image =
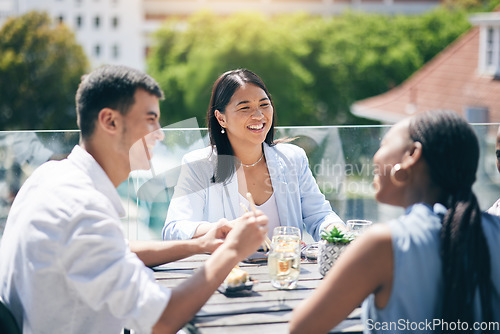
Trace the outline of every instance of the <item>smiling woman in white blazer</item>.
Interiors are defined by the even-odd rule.
[[[320,191],[309,168],[307,157],[304,151],[296,145],[283,143],[274,140],[275,113],[269,92],[260,78],[249,70],[239,69],[223,73],[214,84],[207,118],[211,146],[188,153],[183,159],[181,171],[168,212],[163,232],[163,239],[187,239],[202,236],[216,223],[230,226],[236,222],[243,212],[242,204],[249,206],[245,195],[248,191],[252,194],[258,209],[264,212],[269,218],[269,235],[274,227],[282,225],[304,228],[318,241],[321,231],[331,224],[344,225]]]

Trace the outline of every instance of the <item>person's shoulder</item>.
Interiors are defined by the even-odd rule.
[[[360,236],[360,240],[362,236],[362,238],[373,245],[390,244],[392,243],[392,237],[391,228],[389,224],[383,223],[375,223]]]
[[[306,157],[306,154],[304,150],[300,147],[294,144],[290,143],[279,143],[271,147],[271,149],[273,149],[279,153],[284,155],[290,158],[299,157]]]
[[[495,248],[497,251],[500,247],[500,218],[499,216],[484,212],[482,215],[482,226],[483,232],[485,236],[488,241],[490,249]]]
[[[68,198],[78,198],[78,196],[70,196],[75,192],[76,192],[82,195],[90,192],[96,194],[92,196],[86,196],[88,200],[97,199],[96,196],[101,194],[96,188],[96,182],[103,181],[99,179],[94,180],[90,174],[68,163],[65,167],[65,162],[61,162],[56,166],[55,171],[59,171],[58,175],[59,175],[53,183],[54,188],[60,196],[64,196],[64,194],[68,194]],[[82,200],[85,196],[81,196]]]
[[[66,184],[77,188],[79,184],[91,182],[90,176],[84,173],[78,168],[74,167],[69,160],[65,159],[58,161],[49,161],[43,164],[35,170],[29,178],[32,183],[35,183],[39,186],[52,188]]]
[[[195,150],[188,153],[183,157],[182,162],[182,169],[189,172],[193,177],[195,176],[201,180],[209,178],[213,175],[216,163],[216,159],[217,155],[213,151],[211,146],[209,146],[204,148]]]
[[[500,216],[497,215],[489,212],[483,212],[482,214],[482,218],[483,224],[488,224],[500,229]]]
[[[203,148],[191,151],[187,153],[183,156],[183,162],[185,163],[189,163],[202,160],[210,160],[213,155],[214,155],[213,150],[211,146],[208,146]]]
[[[392,237],[396,240],[398,244],[403,245],[415,244],[416,245],[435,245],[435,243],[439,238],[442,225],[442,219],[446,211],[445,207],[438,203],[433,207],[427,204],[421,203],[417,203],[408,207],[403,215],[389,221],[388,224],[391,230]]]
[[[440,203],[436,203],[432,206],[428,204],[424,203],[415,203],[405,209],[405,214],[399,218],[407,221],[407,219],[411,220],[422,221],[426,222],[430,219],[438,220],[440,222],[447,211],[446,207]]]
[[[87,174],[76,168],[67,160],[60,161],[51,161],[44,164],[37,168],[21,188],[17,196],[22,203],[30,203],[30,210],[34,210],[48,212],[53,212],[53,216],[59,217],[58,221],[63,221],[69,219],[82,207],[97,206],[101,206],[103,202],[107,201],[101,193],[95,189],[92,178]]]

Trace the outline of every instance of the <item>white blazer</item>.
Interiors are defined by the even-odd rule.
[[[186,154],[183,158],[180,175],[171,200],[162,234],[165,240],[184,239],[192,238],[199,224],[208,222],[213,223],[223,218],[230,220],[238,218],[240,205],[236,172],[233,174],[232,178],[224,183],[215,183],[211,182],[216,166],[216,153],[210,146]],[[333,212],[330,204],[320,191],[308,165],[307,157],[303,149],[293,144],[278,144],[272,147],[264,143],[264,151],[278,210],[281,225],[298,227],[302,230],[304,226],[315,240],[319,240],[321,231],[328,225],[335,222],[343,223],[337,214]]]

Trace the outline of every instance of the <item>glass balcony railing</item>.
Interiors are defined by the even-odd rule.
[[[403,209],[377,203],[374,199],[374,191],[372,183],[374,169],[372,159],[388,126],[326,126],[322,127],[278,127],[276,138],[295,138],[292,143],[301,147],[306,151],[311,169],[321,190],[339,216],[345,220],[355,218],[365,218],[379,223],[396,217],[402,213]],[[119,186],[118,190],[127,214],[123,221],[125,234],[130,239],[161,239],[161,231],[178,176],[183,155],[191,151],[208,145],[207,129],[182,129],[164,128],[165,139],[155,146],[150,170],[133,171],[127,180]],[[40,131],[38,132],[0,132],[0,236],[3,232],[11,204],[23,182],[39,165],[48,160],[64,158],[79,141],[79,131]],[[473,124],[480,140],[481,154],[476,184],[474,188],[482,209],[486,211],[500,196],[500,175],[496,167],[495,147],[498,124]]]

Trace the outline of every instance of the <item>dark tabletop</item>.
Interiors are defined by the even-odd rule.
[[[219,334],[228,333],[232,334],[241,333],[271,333],[275,334],[288,333],[288,324],[293,308],[310,295],[315,288],[320,284],[322,277],[319,272],[317,264],[302,260],[298,286],[292,290],[279,290],[271,286],[267,264],[254,264],[240,263],[240,267],[249,273],[250,277],[255,283],[250,293],[244,293],[240,296],[234,296],[228,297],[217,290],[197,314],[191,323],[197,328],[199,333],[215,333]],[[159,284],[168,287],[174,287],[190,276],[207,259],[208,255],[196,255],[183,260],[155,267],[155,276]],[[360,318],[361,309],[357,308],[346,319],[333,329],[330,333],[362,333],[363,329]]]

